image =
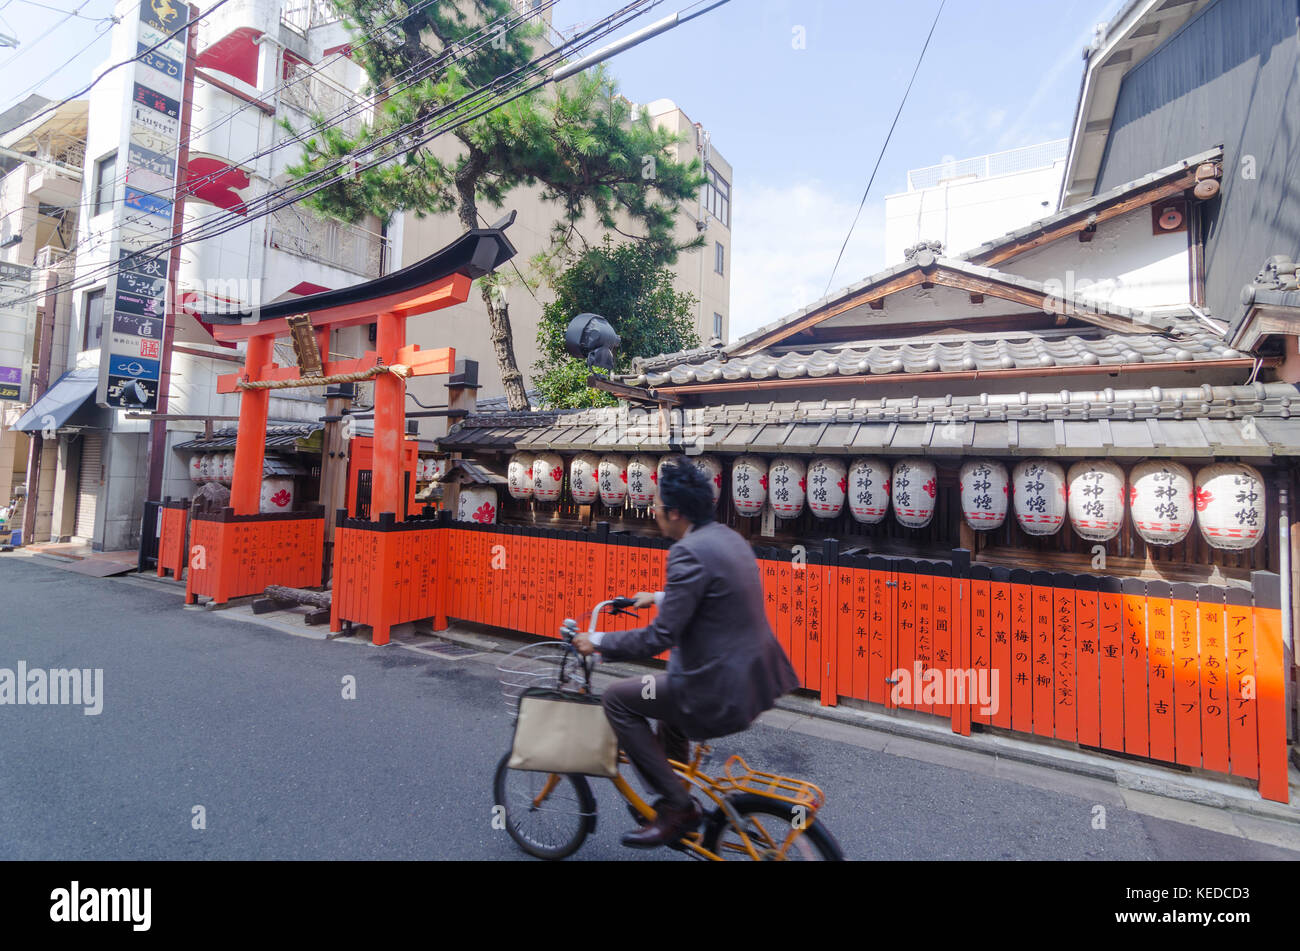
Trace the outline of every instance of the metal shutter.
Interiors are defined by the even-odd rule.
[[[82,439],[82,448],[78,484],[74,534],[79,537],[93,538],[95,529],[96,506],[102,478],[102,434],[98,432],[85,432]]]

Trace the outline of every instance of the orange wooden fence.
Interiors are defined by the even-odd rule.
[[[188,522],[189,502],[185,500],[173,501],[169,499],[163,502],[159,509],[159,539],[156,560],[157,576],[164,577],[167,571],[171,571],[174,578],[180,579],[188,561]]]
[[[232,598],[262,593],[271,584],[299,587],[315,587],[321,584],[324,528],[323,511],[243,515],[235,515],[230,507],[220,513],[194,515],[190,529],[188,571],[186,579],[186,603],[195,603],[199,596],[210,597],[215,603],[223,603]]]
[[[824,705],[848,697],[945,717],[955,732],[969,735],[973,723],[1255,779],[1264,798],[1288,801],[1281,615],[1277,574],[1256,572],[1251,590],[974,566],[964,550],[941,562],[838,552],[838,543],[828,539],[823,553],[756,548],[769,622],[807,689],[818,691]],[[591,607],[608,597],[663,588],[668,541],[607,532],[561,531],[431,520],[412,528],[381,532],[344,522],[336,541],[335,620],[389,623],[431,616],[440,630],[450,617],[553,638],[567,616],[585,628]],[[647,624],[652,614],[609,620],[606,627],[622,630]],[[400,554],[376,537],[410,535]],[[410,589],[422,575],[430,580],[415,597]]]

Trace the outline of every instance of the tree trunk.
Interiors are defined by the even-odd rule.
[[[491,283],[480,280],[480,290],[489,315],[490,335],[509,408],[515,411],[526,411],[529,407],[522,375],[514,354],[508,304],[495,300]],[[468,158],[457,171],[456,184],[459,200],[459,214],[462,226],[468,230],[478,227],[476,197],[477,183],[487,164],[486,155],[470,146]]]

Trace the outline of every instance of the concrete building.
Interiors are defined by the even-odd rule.
[[[905,261],[905,250],[923,241],[940,241],[948,253],[960,252],[1054,212],[1067,154],[1068,139],[1061,139],[972,158],[947,161],[908,172],[908,191],[885,196],[885,259],[888,266]]]

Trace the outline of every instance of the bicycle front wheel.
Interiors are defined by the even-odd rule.
[[[577,850],[595,825],[596,803],[586,778],[580,775],[557,774],[511,769],[508,765],[510,754],[506,753],[500,761],[494,779],[495,806],[502,810],[505,829],[518,846],[530,855],[549,860],[563,859]]]
[[[844,856],[838,843],[822,823],[816,821],[802,830],[780,856],[776,854],[797,824],[802,822],[802,816],[789,804],[755,794],[740,794],[731,796],[728,801],[740,817],[745,833],[761,858],[802,861],[844,861]],[[715,809],[707,819],[702,843],[703,847],[727,860],[750,859],[743,840],[722,809]]]

